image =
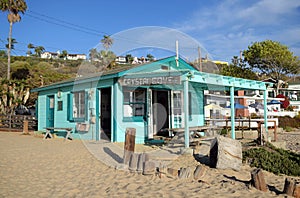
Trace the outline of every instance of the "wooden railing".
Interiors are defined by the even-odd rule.
[[[35,116],[27,115],[2,115],[4,114],[0,115],[0,130],[5,131],[22,131],[23,129],[24,121],[28,121],[28,130],[34,131],[37,130],[37,118],[36,120]]]

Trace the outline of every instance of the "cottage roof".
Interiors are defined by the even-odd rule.
[[[157,74],[162,75],[168,73],[169,76],[172,73],[180,72],[180,76],[192,77],[189,82],[193,82],[201,84],[200,86],[205,89],[209,86],[213,85],[216,86],[233,86],[240,89],[253,89],[266,90],[266,84],[271,84],[265,82],[243,79],[202,72],[199,71],[195,68],[182,59],[180,57],[177,61],[175,55],[167,58],[161,59],[153,62],[141,64],[133,65],[124,65],[111,70],[95,73],[80,77],[70,79],[45,86],[33,89],[32,92],[36,92],[59,88],[67,86],[72,86],[75,84],[87,83],[92,82],[97,82],[100,80],[130,76],[156,75]]]

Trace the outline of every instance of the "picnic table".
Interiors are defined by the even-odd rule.
[[[71,133],[73,129],[71,128],[55,127],[46,127],[45,130],[46,128],[46,132],[44,138],[45,140],[48,136],[49,134],[50,138],[53,138],[52,134],[51,133],[51,132],[58,131],[66,131],[67,135],[66,133],[65,140],[69,139],[68,138],[72,139]]]
[[[215,126],[191,126],[193,127],[189,127],[189,131],[190,133],[193,132],[194,137],[199,137],[201,136],[200,132],[206,132],[208,130],[218,128]],[[168,129],[169,132],[174,134],[175,133],[183,133],[185,130],[185,128],[172,128]]]

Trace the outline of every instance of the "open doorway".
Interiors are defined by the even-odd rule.
[[[103,88],[101,89],[100,90],[101,95],[100,102],[100,119],[101,137],[99,138],[107,140],[111,140],[111,88]]]
[[[153,131],[153,135],[166,135],[168,134],[164,134],[165,129],[169,128],[169,91],[161,90],[153,90],[152,93],[152,115]]]

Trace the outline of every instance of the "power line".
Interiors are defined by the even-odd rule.
[[[71,27],[69,24],[68,26],[63,24],[48,20],[49,19],[45,19],[29,14],[26,15],[28,16],[35,19],[49,23],[60,26],[62,26],[62,27],[74,30],[85,33],[92,35],[100,36],[101,34],[93,32],[86,31],[75,27]]]
[[[37,20],[48,23],[52,24],[76,31],[85,33],[91,35],[98,36],[109,35],[111,35],[106,32],[102,31],[98,31],[98,30],[73,23],[66,21],[50,16],[34,11],[30,10],[27,10],[26,16],[28,16]],[[122,36],[116,35],[118,36],[113,36],[117,39],[121,39],[126,40],[130,42],[146,46],[152,46],[148,43],[134,39],[128,38]],[[197,47],[179,47],[182,49],[189,50],[193,50],[197,51]],[[50,47],[44,46],[47,48],[57,49],[60,50],[59,48],[54,47]],[[70,51],[79,51],[77,50],[67,50]]]
[[[92,35],[100,36],[107,35],[112,35],[108,33],[103,31],[98,31],[98,30],[87,27],[81,26],[83,25],[78,25],[74,23],[69,22],[53,17],[34,11],[30,10],[27,11],[31,13],[32,14],[25,14],[31,17],[41,21],[56,25],[66,28],[74,30]],[[129,41],[133,43],[144,45],[149,45],[149,43],[144,43],[146,42],[131,39],[121,36],[120,37],[119,35],[114,37],[117,38]],[[191,49],[193,48],[189,48],[185,47],[181,49]],[[196,47],[192,49],[197,49]],[[34,15],[39,15],[37,16]]]
[[[98,30],[87,27],[86,27],[72,23],[59,19],[54,17],[48,16],[44,14],[29,10],[27,11],[30,12],[33,14],[47,18],[51,19],[55,21],[57,21],[61,23],[66,24],[82,29],[88,30],[97,34],[101,33],[105,35],[110,35],[107,33],[102,31],[98,31]]]

